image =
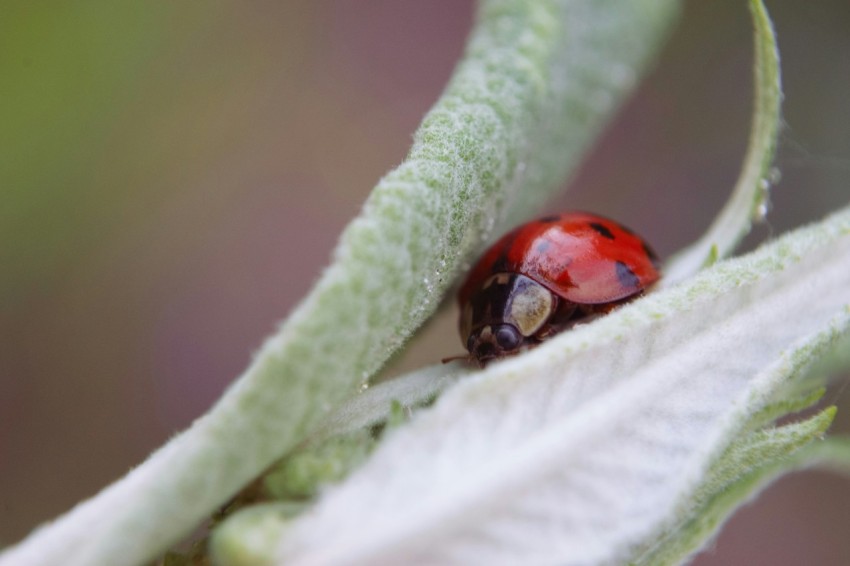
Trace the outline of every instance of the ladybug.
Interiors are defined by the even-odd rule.
[[[643,239],[629,229],[610,219],[586,212],[568,212],[562,214],[545,216],[522,225],[509,232],[488,249],[469,273],[458,294],[461,338],[469,352],[469,359],[475,359],[482,367],[487,361],[515,354],[538,343],[586,318],[609,312],[616,307],[640,296],[660,278],[658,257]]]

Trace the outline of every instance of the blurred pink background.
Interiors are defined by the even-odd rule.
[[[473,16],[471,1],[299,2],[111,4],[93,2],[43,8],[18,0],[4,6],[0,41],[0,298],[0,544],[10,543],[118,477],[204,412],[247,364],[253,350],[308,290],[328,260],[338,235],[380,176],[403,159],[420,119],[441,92],[461,51]],[[726,197],[740,166],[750,119],[751,32],[745,2],[691,2],[651,74],[621,112],[554,208],[590,209],[616,218],[639,231],[666,257],[701,233]],[[807,2],[769,1],[782,48],[786,101],[780,161],[782,180],[773,190],[771,219],[748,239],[749,246],[847,204],[850,166],[850,5],[844,0]],[[812,471],[783,479],[738,514],[697,564],[850,565],[850,480]],[[460,351],[452,305],[447,305],[390,372],[423,365]],[[827,398],[840,407],[836,430],[850,430],[850,400],[839,386]]]

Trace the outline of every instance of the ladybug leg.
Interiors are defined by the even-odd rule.
[[[554,325],[547,323],[533,336],[534,340],[541,342],[547,339],[553,335],[558,333],[562,328],[557,327]]]
[[[441,363],[445,364],[454,361],[459,360],[463,360],[469,362],[473,361],[473,356],[470,353],[464,354],[455,355],[447,357],[441,359]]]

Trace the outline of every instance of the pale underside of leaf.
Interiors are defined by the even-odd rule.
[[[823,435],[830,424],[835,412],[834,408],[829,408],[809,419],[764,432],[757,438],[749,438],[733,445],[723,459],[734,460],[738,458],[744,462],[729,462],[735,478],[705,489],[691,502],[687,511],[680,512],[675,525],[667,527],[663,535],[645,552],[635,552],[629,563],[638,566],[656,566],[681,564],[701,547],[705,547],[724,522],[732,513],[780,475],[791,470],[811,465],[813,457],[806,449],[812,441]],[[733,468],[736,463],[743,464],[740,468]],[[753,465],[753,459],[759,460]]]
[[[802,341],[752,382],[749,401],[736,409],[739,414],[729,435],[733,440],[725,450],[713,459],[701,484],[694,494],[681,504],[673,520],[659,529],[642,550],[635,551],[630,562],[649,565],[679,563],[708,542],[731,513],[782,472],[800,467],[804,462],[795,452],[816,437],[824,434],[836,410],[829,408],[806,420],[774,428],[769,426],[770,421],[808,407],[817,402],[825,389],[821,387],[803,397],[774,400],[777,392],[794,393],[795,387],[785,387],[805,381],[818,361],[845,337],[850,336],[850,305],[846,305],[823,330]]]
[[[519,560],[582,564],[624,560],[674,518],[676,510],[698,491],[711,466],[752,414],[776,401],[774,393],[782,384],[772,364],[795,364],[783,356],[835,325],[835,317],[845,317],[850,299],[850,210],[845,210],[817,225],[799,230],[750,255],[719,264],[688,282],[638,301],[605,318],[560,336],[519,359],[496,364],[445,393],[434,406],[387,439],[367,464],[287,530],[277,558],[299,564],[353,564],[380,561],[463,563],[472,559],[496,564]],[[328,547],[323,533],[335,532],[333,547]],[[794,325],[786,324],[788,308],[794,310]]]

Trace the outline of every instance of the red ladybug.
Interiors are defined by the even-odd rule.
[[[611,311],[615,307],[639,296],[660,278],[657,256],[643,240],[629,229],[612,220],[589,213],[569,212],[563,214],[546,216],[520,226],[504,236],[487,250],[469,274],[458,294],[460,309],[460,334],[470,354],[482,365],[489,360],[515,354],[525,347],[536,344],[586,317]]]

